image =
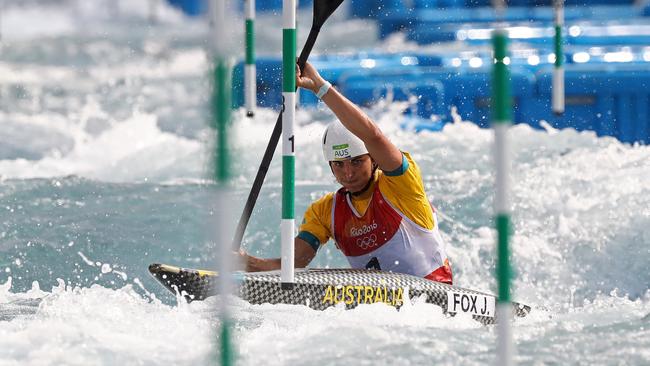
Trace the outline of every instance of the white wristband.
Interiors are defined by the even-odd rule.
[[[316,94],[316,95],[320,100],[325,95],[330,88],[332,84],[327,81],[325,81],[325,83],[321,86]]]

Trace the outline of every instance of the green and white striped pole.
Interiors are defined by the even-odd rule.
[[[563,50],[562,30],[564,23],[564,0],[554,0],[554,18],[555,34],[554,39],[555,59],[552,82],[552,111],[557,115],[563,114],[565,110],[565,90]]]
[[[508,195],[509,189],[509,170],[510,164],[507,134],[511,123],[511,107],[508,70],[505,61],[507,50],[507,34],[504,29],[500,28],[494,31],[493,38],[494,57],[493,84],[493,125],[495,136],[496,193],[495,198],[496,223],[497,235],[497,266],[498,300],[497,304],[498,330],[497,365],[508,366],[513,364],[514,346],[512,340],[512,331],[510,321],[512,310],[510,291],[510,280],[511,274],[509,258],[510,254],[509,249],[510,221]]]
[[[223,274],[219,278],[217,285],[221,300],[217,306],[220,319],[219,338],[218,344],[220,359],[220,365],[229,366],[234,364],[234,353],[231,334],[232,326],[229,301],[232,290],[231,265],[232,255],[230,247],[232,228],[226,216],[232,206],[230,202],[232,196],[229,191],[230,174],[230,166],[228,132],[230,122],[231,106],[231,70],[229,32],[227,31],[226,0],[209,0],[210,21],[212,28],[212,44],[214,65],[213,83],[213,126],[216,131],[215,147],[211,171],[216,184],[216,190],[212,204],[216,219],[216,232],[214,236],[219,250],[217,264],[218,271]]]
[[[513,366],[514,343],[513,345],[511,322],[512,309],[510,293],[510,279],[511,275],[509,246],[510,226],[509,204],[508,200],[509,190],[509,171],[510,165],[507,133],[511,124],[511,106],[510,81],[506,62],[508,35],[501,23],[493,32],[493,40],[494,64],[492,86],[492,101],[493,123],[495,138],[495,164],[496,168],[495,217],[497,233],[497,281],[498,285],[497,314],[498,321],[497,328],[498,335],[497,352],[497,366]],[[496,11],[498,19],[502,19],[506,8],[505,0],[493,0],[493,5]]]
[[[283,0],[283,90],[282,129],[283,177],[282,188],[281,254],[281,285],[283,289],[289,289],[293,287],[294,279],[294,238],[295,216],[294,210],[295,175],[294,126],[296,103],[296,0]]]
[[[249,117],[253,117],[255,112],[256,104],[256,76],[255,53],[255,0],[245,0],[244,6],[245,10],[245,64],[244,68],[245,96],[245,101],[246,115]]]

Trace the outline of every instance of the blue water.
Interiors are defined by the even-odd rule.
[[[206,28],[199,20],[189,21],[168,7],[159,7],[156,23],[151,23],[147,2],[30,2],[6,5],[2,13],[0,71],[0,365],[207,364],[215,357],[211,346],[218,320],[213,312],[219,299],[189,304],[179,303],[146,273],[149,263],[160,262],[195,268],[214,268],[216,245],[212,241],[213,220],[210,215],[211,184],[206,178],[212,132],[207,128],[209,63],[204,51]],[[519,364],[642,365],[650,361],[650,147],[624,145],[615,140],[569,130],[533,130],[522,124],[511,129],[514,158],[512,176],[514,299],[532,305],[535,311],[514,324]],[[380,304],[363,306],[351,311],[336,308],[320,312],[300,306],[234,304],[235,336],[239,364],[404,364],[481,365],[495,362],[496,331],[463,317],[445,318],[439,309],[415,299],[399,312]],[[429,196],[443,216],[441,226],[459,286],[494,292],[494,256],[492,132],[462,121],[462,116],[439,132],[414,133],[397,128],[405,105],[384,101],[366,111],[402,150],[410,151],[421,167]],[[337,186],[322,158],[318,141],[324,125],[334,118],[327,110],[298,110],[296,132],[297,220],[310,202]],[[261,109],[251,121],[241,109],[233,112],[234,168],[232,223],[237,221],[277,114],[275,110]],[[281,169],[277,152],[244,239],[244,249],[259,256],[279,256],[279,238]],[[398,50],[414,47],[395,38],[382,45],[362,31],[374,25],[334,17],[335,30],[324,31],[316,52],[348,51],[360,44]],[[279,51],[281,36],[273,17],[261,18],[260,53]],[[318,253],[312,267],[343,267],[346,261],[330,243]]]

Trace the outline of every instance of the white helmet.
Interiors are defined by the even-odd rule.
[[[362,140],[360,139],[346,128],[340,121],[336,120],[328,125],[323,135],[322,146],[324,157],[326,161],[338,161],[366,154],[368,154],[366,147]]]

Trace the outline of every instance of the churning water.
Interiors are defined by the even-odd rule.
[[[208,364],[214,359],[215,299],[188,305],[176,300],[147,274],[147,264],[157,261],[192,268],[213,268],[216,245],[210,243],[209,182],[205,180],[212,132],[208,129],[209,63],[205,53],[206,26],[161,5],[152,23],[147,1],[135,2],[23,2],[19,5],[5,4],[2,14],[0,72],[0,365],[109,365]],[[569,130],[536,130],[518,124],[510,130],[513,143],[514,299],[534,306],[531,315],[513,324],[520,364],[642,365],[650,362],[650,147],[624,145],[615,140]],[[235,338],[239,364],[258,365],[320,364],[481,365],[495,362],[496,330],[462,317],[446,318],[437,307],[416,301],[397,311],[378,303],[348,311],[336,307],[320,313],[301,306],[251,305],[241,301],[235,303]],[[429,197],[444,216],[441,225],[454,268],[456,285],[494,292],[495,242],[492,220],[493,175],[492,132],[458,120],[439,132],[416,133],[398,129],[404,104],[384,102],[366,110],[401,149],[411,152],[421,166]],[[337,187],[322,159],[318,142],[324,125],[334,118],[327,110],[298,110],[296,133],[297,168],[296,207],[298,218],[312,200]],[[237,221],[278,111],[263,109],[251,120],[240,110],[233,112],[235,187],[232,220]],[[277,153],[245,237],[244,247],[254,255],[279,256],[279,237],[281,168]],[[316,52],[336,52],[374,43],[372,24],[335,17],[325,28]],[[260,18],[259,53],[279,53],[281,33],[278,15]],[[343,267],[346,261],[330,243],[317,254],[313,267]],[[394,40],[386,47],[414,47]]]

